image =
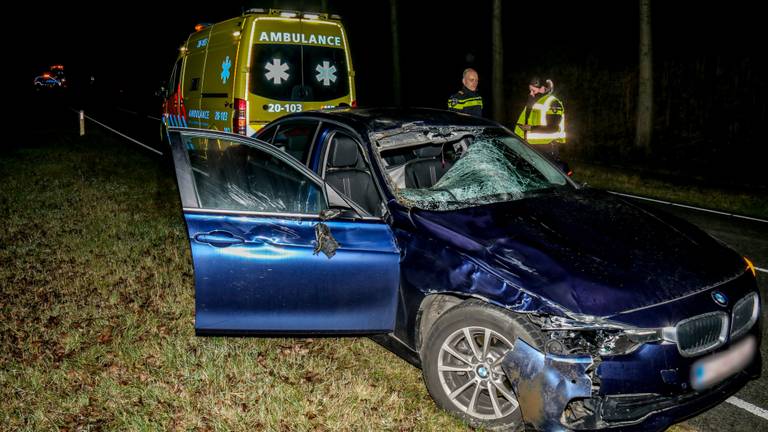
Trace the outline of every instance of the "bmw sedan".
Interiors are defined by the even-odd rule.
[[[692,225],[667,214],[608,193],[579,186],[524,141],[496,122],[439,110],[348,109],[290,115],[268,125],[254,138],[206,130],[167,128],[194,263],[196,300],[196,333],[202,335],[367,335],[421,369],[427,389],[437,404],[472,425],[494,430],[659,430],[719,403],[760,373],[760,299],[750,261]]]

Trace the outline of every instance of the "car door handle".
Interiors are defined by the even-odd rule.
[[[202,243],[207,243],[217,247],[225,247],[237,244],[241,244],[245,242],[245,240],[225,231],[213,231],[209,233],[199,233],[194,236],[195,240]]]

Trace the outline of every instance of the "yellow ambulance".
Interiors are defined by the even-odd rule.
[[[181,48],[179,57],[172,70],[167,97],[164,103],[165,120],[169,125],[227,131],[251,136],[267,123],[285,114],[309,110],[356,105],[354,77],[346,33],[338,15],[278,10],[251,9],[242,16],[211,25],[199,24]]]

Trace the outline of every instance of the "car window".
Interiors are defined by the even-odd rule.
[[[347,73],[346,51],[341,48],[288,44],[257,44],[253,46],[251,70],[262,72],[251,74],[251,92],[262,97],[284,101],[329,101],[349,95],[349,81]]]
[[[255,138],[260,140],[271,144],[275,135],[275,133],[279,125],[273,125],[260,130],[255,136]]]
[[[400,202],[407,206],[433,210],[452,210],[486,204],[520,199],[533,192],[554,189],[568,184],[565,176],[543,158],[517,138],[499,130],[487,130],[475,136],[463,146],[462,140],[440,144],[431,143],[413,147],[413,152],[425,156],[415,160],[420,163],[425,161],[433,180],[422,184],[410,184],[407,170],[409,162],[405,164],[405,174],[395,166],[386,169]],[[399,155],[394,152],[382,152],[382,158],[387,165]],[[440,176],[433,175],[441,169]]]
[[[288,122],[280,124],[272,141],[272,144],[289,154],[305,165],[309,154],[311,145],[313,141],[318,128],[318,121],[304,120],[306,121]]]
[[[373,216],[381,216],[384,211],[382,199],[378,191],[367,162],[356,139],[349,135],[340,131],[333,133],[326,147],[326,161],[324,173],[324,177],[328,184]]]
[[[185,143],[191,164],[198,199],[201,207],[208,209],[285,213],[316,214],[327,206],[320,187],[304,174],[289,164],[259,149],[243,144],[227,140],[186,136]]]

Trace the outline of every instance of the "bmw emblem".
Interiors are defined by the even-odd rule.
[[[719,305],[723,307],[727,306],[728,302],[728,300],[727,296],[723,293],[719,291],[713,291],[711,294],[714,301]]]

